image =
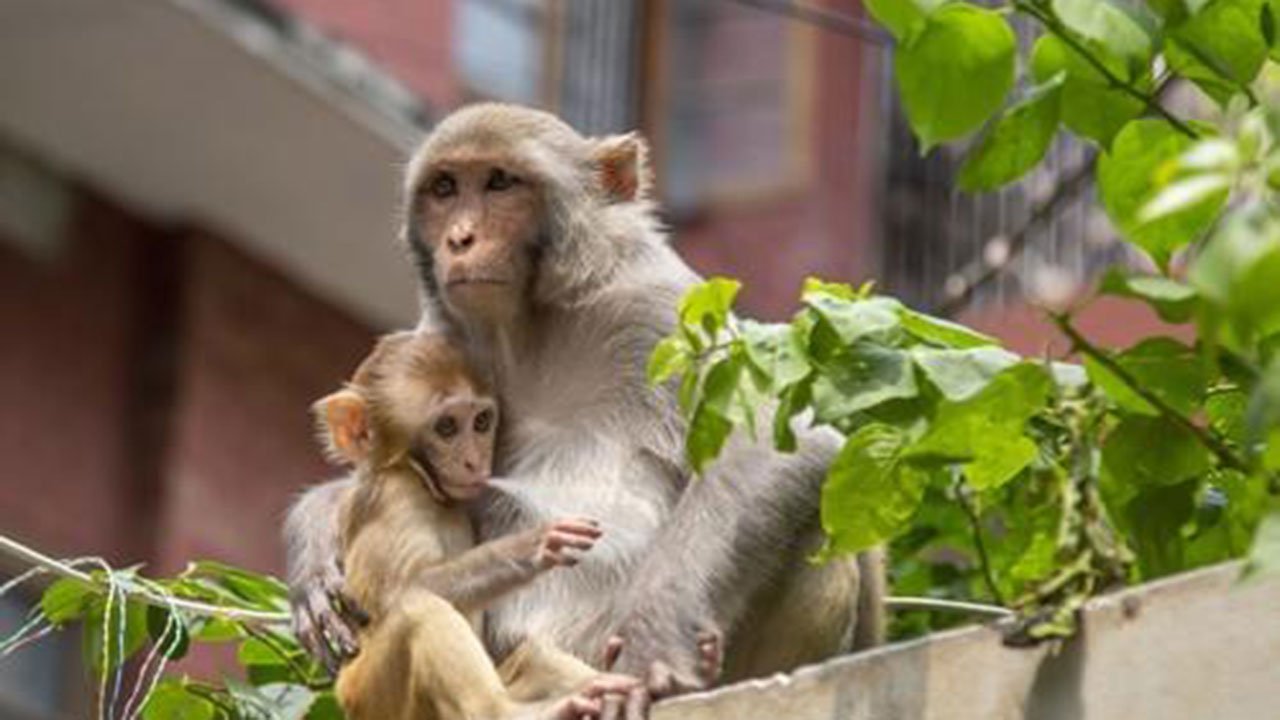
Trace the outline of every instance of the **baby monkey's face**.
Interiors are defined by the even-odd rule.
[[[423,424],[411,437],[409,454],[438,485],[439,490],[451,499],[462,501],[473,499],[482,492],[491,473],[498,413],[496,403],[490,397],[469,395],[453,396],[436,405],[428,412]]]

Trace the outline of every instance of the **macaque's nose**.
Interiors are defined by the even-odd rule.
[[[475,237],[474,233],[468,230],[463,232],[453,233],[446,238],[446,243],[449,250],[455,254],[463,254],[475,243]]]

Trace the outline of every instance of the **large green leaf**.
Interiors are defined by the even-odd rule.
[[[1143,341],[1131,348],[1113,356],[1113,360],[1148,391],[1183,415],[1192,416],[1203,400],[1208,380],[1208,371],[1195,351],[1176,340],[1165,337],[1153,337]],[[1157,415],[1161,413],[1101,363],[1087,357],[1085,364],[1090,379],[1114,402],[1126,411],[1149,415]]]
[[[1217,216],[1226,198],[1225,190],[1215,193],[1182,211],[1150,222],[1143,222],[1139,217],[1140,210],[1158,193],[1157,172],[1176,161],[1193,141],[1164,120],[1142,119],[1128,123],[1116,137],[1110,151],[1101,157],[1097,174],[1099,191],[1108,215],[1125,236],[1144,250],[1159,264],[1166,265],[1173,253],[1195,239],[1209,227]]]
[[[1041,161],[1056,134],[1060,118],[1061,95],[1066,76],[1063,71],[1031,91],[1027,98],[1010,108],[983,138],[976,149],[966,160],[960,171],[959,186],[968,191],[990,190],[1016,180]]]
[[[779,390],[798,382],[811,371],[801,339],[792,325],[766,324],[745,320],[740,323],[740,332],[745,343],[746,355],[754,370],[767,379],[767,389]]]
[[[1210,458],[1207,450],[1189,430],[1163,417],[1133,415],[1124,418],[1107,437],[1102,452],[1102,459],[1108,470],[1118,480],[1140,486],[1157,486],[1174,485],[1203,474],[1210,469]]]
[[[217,710],[214,704],[186,688],[180,680],[168,679],[161,682],[149,695],[142,710],[143,720],[213,720],[217,715]]]
[[[1053,11],[1068,28],[1081,37],[1093,41],[1112,55],[1142,64],[1149,60],[1155,48],[1158,21],[1144,3],[1133,0],[1052,0]]]
[[[900,93],[907,117],[925,151],[938,143],[963,136],[976,129],[999,109],[1014,80],[1016,39],[1007,22],[996,12],[957,2],[944,5],[929,15],[924,27],[907,43],[899,47],[895,54],[895,65]]]
[[[847,345],[864,338],[890,342],[899,334],[901,324],[899,312],[901,307],[896,300],[880,297],[863,300],[843,300],[824,293],[811,293],[804,296],[804,303],[817,313],[836,332],[841,342]]]
[[[1001,372],[1019,362],[1019,357],[1013,353],[994,347],[984,347],[961,350],[949,350],[919,347],[911,349],[911,357],[929,380],[947,400],[958,401],[964,400],[983,390],[991,380]]]
[[[1211,97],[1223,104],[1255,79],[1267,56],[1268,46],[1262,35],[1260,23],[1266,0],[1215,0],[1185,22],[1171,29],[1165,55],[1173,69],[1194,82]]]
[[[1045,83],[1061,73],[1067,74],[1060,93],[1061,119],[1068,128],[1077,134],[1108,147],[1121,128],[1144,111],[1144,103],[1112,86],[1104,76],[1072,48],[1055,36],[1046,34],[1036,41],[1032,51],[1031,66],[1033,76],[1038,83]],[[1124,61],[1110,57],[1099,49],[1104,65],[1119,78],[1127,77],[1127,69]],[[1138,88],[1145,91],[1150,89],[1151,83],[1149,75],[1142,75],[1132,81]]]
[[[927,477],[924,473],[903,462],[902,452],[908,440],[904,431],[887,425],[868,424],[850,436],[829,469],[827,480],[823,487],[821,501],[821,521],[828,538],[824,555],[851,553],[877,545],[892,537],[904,528],[920,503]]]
[[[740,281],[719,277],[713,277],[691,289],[680,302],[679,315],[682,324],[692,328],[700,328],[713,337],[718,330],[726,325],[729,314],[741,286]]]
[[[88,608],[90,601],[98,594],[93,586],[73,578],[62,578],[49,586],[44,592],[41,598],[40,609],[53,625],[62,625],[80,618]]]
[[[1033,460],[1037,451],[1035,444],[1024,435],[1024,427],[1028,419],[1044,407],[1052,382],[1044,368],[1036,364],[1022,363],[1001,372],[977,394],[960,401],[945,401],[940,404],[929,430],[906,454],[914,461],[925,463],[965,463],[964,471],[970,483],[979,491],[997,487],[1010,480]]]
[[[903,328],[912,336],[920,341],[944,348],[956,348],[961,349],[994,345],[998,344],[995,339],[965,326],[943,319],[920,313],[905,307],[900,307],[899,314]]]
[[[909,356],[905,352],[869,343],[857,343],[831,363],[824,365],[813,383],[813,402],[816,418],[822,422],[835,422],[855,413],[869,409],[891,400],[915,397],[919,393]]]

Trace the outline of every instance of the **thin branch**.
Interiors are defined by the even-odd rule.
[[[884,601],[887,608],[902,610],[933,610],[963,612],[1000,618],[1014,617],[1017,613],[1007,608],[993,605],[952,600],[923,597],[899,596],[887,596]]]
[[[224,618],[245,622],[269,624],[282,624],[290,621],[290,614],[260,611],[210,604],[173,597],[167,597],[127,583],[121,589],[135,599],[146,604],[167,609],[173,607],[199,615]],[[100,588],[102,583],[90,575],[18,542],[0,533],[0,554],[6,554],[26,563],[44,568],[56,574],[77,580],[96,589]]]
[[[1159,114],[1180,132],[1193,139],[1199,139],[1199,134],[1193,128],[1162,105],[1159,101],[1156,93],[1149,93],[1120,78],[1064,27],[1059,19],[1028,2],[1015,0],[1014,7],[1037,20],[1051,33],[1056,36],[1070,47],[1106,79],[1109,85],[1143,103],[1145,108]]]
[[[956,487],[956,496],[961,507],[969,520],[975,545],[978,555],[984,581],[995,603],[1004,606],[1005,600],[997,585],[983,535],[980,518],[970,498],[968,485],[961,480]]]
[[[877,45],[888,45],[891,41],[890,36],[872,23],[858,17],[801,2],[789,2],[785,0],[727,0],[737,4],[779,16],[787,19],[801,22]]]
[[[1079,333],[1065,313],[1051,313],[1050,318],[1071,342],[1074,349],[1094,360],[1118,378],[1123,384],[1156,409],[1162,416],[1191,433],[1200,443],[1214,454],[1223,466],[1248,474],[1251,468],[1213,431],[1196,424],[1142,384],[1125,368]]]

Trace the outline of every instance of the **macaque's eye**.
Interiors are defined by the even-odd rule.
[[[492,410],[486,409],[477,414],[473,422],[474,430],[478,433],[487,433],[491,428],[493,424],[493,418],[494,414]]]
[[[443,416],[436,421],[434,425],[434,430],[437,435],[443,439],[449,439],[455,436],[459,430],[457,420],[451,416]]]
[[[520,179],[499,168],[493,168],[486,183],[486,191],[505,191],[520,183]]]
[[[432,196],[438,199],[442,199],[450,197],[456,194],[457,190],[457,185],[456,180],[452,174],[443,172],[435,176],[435,178],[430,182],[429,191]]]

